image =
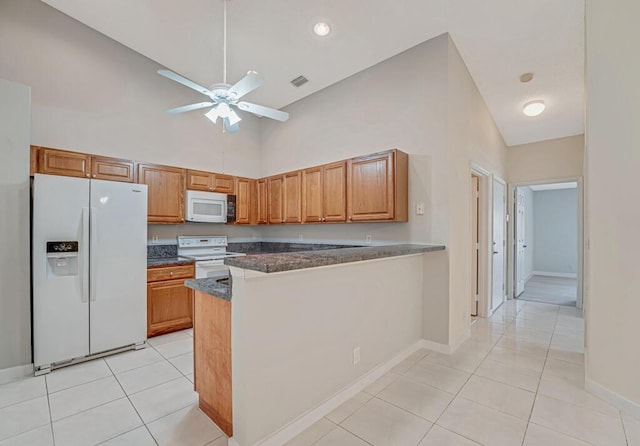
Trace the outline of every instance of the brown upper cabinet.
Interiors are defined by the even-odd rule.
[[[256,181],[246,178],[238,178],[235,179],[236,203],[236,224],[251,224],[255,219],[254,203],[257,201],[255,195]]]
[[[347,178],[347,218],[349,222],[376,221],[397,221],[404,222],[408,221],[408,155],[396,149],[352,159],[348,161]]]
[[[267,219],[269,224],[281,224],[285,223],[284,212],[284,189],[283,191],[284,176],[280,175],[268,178],[267,179],[267,211],[268,217]]]
[[[302,187],[302,171],[295,171],[283,175],[283,203],[284,223],[302,223],[302,201],[301,197]]]
[[[268,224],[268,183],[267,179],[261,179],[256,181],[257,202],[256,205],[256,218],[258,224]]]
[[[44,174],[89,178],[91,177],[91,155],[48,148],[38,147],[38,165],[37,172]]]
[[[105,157],[91,156],[91,178],[97,179],[132,183],[136,182],[135,174],[136,176],[135,161],[110,158]]]
[[[185,196],[185,192],[186,170],[178,168],[144,163],[138,164],[138,183],[146,184],[148,187],[148,223],[183,223],[185,218],[184,204]]]
[[[233,194],[235,189],[234,178],[233,176],[193,170],[187,170],[187,189],[192,190],[208,191],[229,194]]]
[[[306,223],[317,222],[342,222],[346,221],[346,162],[338,162],[308,169],[302,170],[302,212],[303,216],[302,221]]]

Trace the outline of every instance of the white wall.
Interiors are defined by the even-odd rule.
[[[535,251],[534,224],[534,217],[535,213],[534,206],[534,191],[529,187],[526,186],[521,188],[524,194],[525,200],[525,244],[527,247],[525,249],[524,270],[525,280],[531,277],[534,270],[534,255]]]
[[[576,274],[577,270],[578,217],[577,196],[577,189],[562,189],[560,190],[537,191],[533,192],[534,200],[534,222],[533,226],[534,234],[533,250],[534,254],[534,270],[538,272],[572,274]]]
[[[447,285],[435,284],[427,289],[427,301],[432,303],[444,299],[450,307],[444,313],[431,313],[424,323],[428,333],[437,326],[446,333],[430,333],[430,339],[445,343],[464,335],[468,327],[468,296],[471,291],[469,246],[470,242],[470,162],[476,162],[500,176],[506,176],[506,149],[501,137],[452,40],[445,34],[415,47],[287,107],[291,117],[286,126],[264,121],[262,134],[264,167],[263,176],[396,147],[409,153],[409,193],[410,215],[408,223],[341,225],[272,226],[262,229],[263,236],[278,238],[303,236],[305,240],[338,239],[363,243],[367,234],[371,234],[374,242],[387,241],[401,241],[447,244],[448,250],[441,260],[451,264],[439,270],[451,271],[451,279],[441,275],[437,280],[447,280]],[[413,211],[417,202],[427,203],[425,216],[416,216]],[[442,324],[442,318],[449,320],[448,313],[455,315],[450,324]]]
[[[640,190],[637,179],[640,171],[640,114],[640,90],[637,84],[640,74],[640,60],[637,56],[637,43],[640,39],[640,3],[635,0],[618,0],[611,2],[586,0],[587,87],[588,91],[586,155],[587,272],[586,277],[586,337],[587,345],[586,368],[587,387],[609,397],[619,397],[618,401],[640,416],[640,358],[638,343],[640,332],[638,317],[640,313],[640,271],[638,257],[640,250],[640,233],[637,226],[640,221]]]
[[[322,403],[378,366],[398,355],[421,340],[422,282],[423,260],[436,253],[428,253],[269,274],[233,268],[232,352],[234,438],[240,445],[252,445]],[[353,350],[360,346],[361,361],[353,365]]]
[[[243,116],[242,131],[236,134],[222,134],[220,126],[215,126],[198,111],[176,116],[167,115],[164,110],[180,105],[202,101],[201,95],[156,74],[159,65],[37,0],[3,0],[0,5],[0,76],[32,87],[32,144],[41,145],[170,165],[255,177],[260,175],[261,157],[259,147],[259,119]]]
[[[30,219],[29,202],[30,186],[29,171],[30,92],[29,87],[0,79],[0,150],[0,238],[0,370],[31,364],[30,283],[30,242],[29,223]]]
[[[507,151],[507,162],[508,182],[513,183],[524,183],[566,178],[581,177],[583,173],[584,139],[584,134],[574,136],[509,147]]]

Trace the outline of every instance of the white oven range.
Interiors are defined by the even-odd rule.
[[[229,268],[224,263],[224,258],[244,256],[244,253],[235,253],[227,252],[227,236],[178,236],[178,256],[189,258],[195,260],[195,279],[208,278],[219,280],[227,279],[229,276]]]

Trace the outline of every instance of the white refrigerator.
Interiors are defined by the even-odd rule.
[[[34,364],[37,374],[45,373],[58,364],[124,347],[143,343],[146,339],[146,320],[147,316],[146,293],[147,199],[147,185],[36,174],[33,185],[33,225],[32,244]]]

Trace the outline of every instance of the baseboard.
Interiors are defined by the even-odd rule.
[[[33,374],[34,370],[33,368],[33,364],[27,364],[25,365],[17,366],[0,370],[0,384],[4,384]]]
[[[265,439],[259,441],[253,446],[281,446],[301,433],[338,407],[384,375],[401,362],[419,349],[425,347],[424,340],[420,340],[397,355],[390,360],[377,367],[363,376],[357,381],[347,386],[314,409],[307,412]],[[240,446],[236,440],[231,437],[228,442],[228,446]]]
[[[445,344],[423,339],[421,347],[434,351],[445,354],[451,354],[455,352],[470,336],[470,330],[467,330],[464,335],[454,342],[450,344]]]
[[[561,273],[551,272],[535,271],[531,274],[534,276],[544,276],[551,277],[570,278],[577,278],[577,274],[575,273]]]
[[[622,411],[627,413],[636,419],[640,419],[640,405],[605,387],[585,377],[585,387],[587,391]]]

